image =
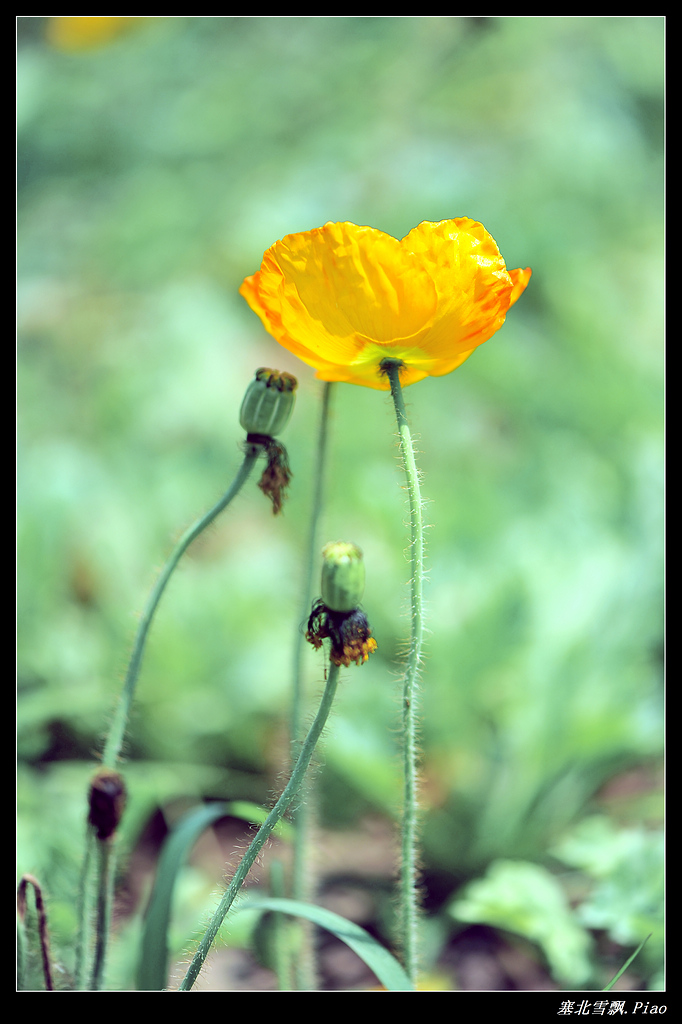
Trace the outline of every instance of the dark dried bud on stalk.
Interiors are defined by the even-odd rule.
[[[110,769],[102,768],[96,774],[91,783],[89,795],[89,810],[88,821],[96,831],[98,840],[106,840],[111,838],[119,824],[125,807],[126,799],[126,792],[124,783],[120,774]]]

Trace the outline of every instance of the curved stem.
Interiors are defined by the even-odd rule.
[[[102,760],[105,767],[115,768],[120,756],[148,634],[154,615],[167,584],[180,559],[192,542],[202,533],[237,494],[249,476],[261,451],[261,445],[252,444],[248,446],[244,459],[235,479],[228,490],[212,509],[186,530],[176,545],[165,565],[150,595],[139,624],[121,696],[107,738]]]
[[[24,874],[20,881],[17,892],[17,917],[18,967],[18,990],[22,989],[24,982],[27,952],[24,926],[27,913],[27,890],[29,885],[33,888],[37,920],[38,936],[41,954],[45,991],[53,991],[52,967],[50,956],[47,916],[41,887],[37,879],[33,875]]]
[[[329,670],[323,697],[315,718],[302,746],[301,751],[288,783],[274,807],[252,841],[242,859],[198,947],[185,977],[179,987],[179,991],[187,991],[191,989],[209,953],[218,931],[231,907],[259,853],[298,792],[310,763],[316,745],[329,715],[338,684],[339,667],[331,664]]]
[[[418,968],[418,921],[419,907],[417,875],[418,781],[417,775],[418,757],[417,735],[418,731],[417,705],[419,668],[422,654],[424,622],[423,593],[424,569],[424,546],[421,492],[413,442],[399,378],[400,363],[387,359],[382,366],[389,378],[396,416],[409,498],[411,534],[411,634],[404,676],[402,710],[404,774],[404,793],[401,862],[400,897],[400,930],[405,968],[411,980],[415,985]]]
[[[150,594],[138,627],[122,691],[108,734],[102,758],[103,766],[114,770],[120,757],[148,635],[157,608],[171,576],[182,556],[191,544],[227,506],[242,488],[262,451],[262,444],[251,443],[246,446],[243,462],[234,480],[226,492],[211,509],[184,532],[168,559]],[[93,909],[94,887],[92,879],[93,861],[97,860],[98,882],[96,942],[91,982],[95,988],[99,986],[104,964],[112,898],[110,854],[95,837],[94,830],[88,826],[80,883],[79,912],[79,931],[76,944],[76,985],[79,990],[85,986],[88,973],[87,963],[90,957],[90,917]]]

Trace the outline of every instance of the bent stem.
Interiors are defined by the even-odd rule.
[[[25,932],[25,922],[27,915],[27,890],[29,886],[33,887],[37,920],[38,936],[41,954],[45,991],[54,991],[50,953],[47,915],[41,885],[33,875],[26,874],[21,877],[17,892],[17,987],[19,991],[24,987],[26,964],[28,953]]]
[[[261,444],[249,444],[241,466],[231,486],[213,508],[186,530],[176,545],[165,565],[150,595],[139,624],[121,696],[108,735],[102,759],[104,766],[114,769],[120,756],[149,630],[158,605],[171,576],[182,556],[191,544],[227,506],[241,489],[251,472],[262,449]]]
[[[210,510],[185,531],[175,546],[150,594],[138,627],[123,687],[108,734],[102,758],[103,767],[115,769],[120,757],[150,627],[164,591],[182,556],[194,540],[203,532],[237,495],[248,478],[262,450],[262,444],[251,443],[246,445],[244,458],[236,477],[226,492]],[[102,927],[108,927],[111,909],[112,888],[108,880],[111,874],[92,828],[88,825],[83,865],[81,873],[79,903],[80,914],[79,929],[76,945],[76,984],[78,989],[83,989],[88,974],[87,961],[90,954],[90,920],[93,909],[94,887],[92,879],[93,862],[97,860],[99,869],[97,911],[98,927],[92,980],[97,986],[103,969],[106,939],[101,932]]]
[[[418,756],[417,739],[418,725],[417,708],[419,667],[421,662],[424,624],[423,591],[424,569],[424,548],[421,492],[413,442],[403,398],[399,375],[402,363],[387,359],[382,364],[382,369],[388,376],[397,419],[401,453],[406,477],[409,500],[411,536],[411,634],[403,684],[402,715],[403,740],[404,791],[401,857],[400,900],[400,934],[405,968],[413,984],[416,984],[418,965],[418,921],[419,905],[417,875],[418,783],[417,772]]]
[[[252,841],[242,859],[233,878],[213,916],[194,956],[185,977],[179,987],[179,991],[190,991],[208,955],[219,930],[259,853],[298,792],[310,763],[315,747],[329,715],[338,684],[339,667],[331,663],[320,707],[304,741],[298,758],[288,783],[274,807]]]

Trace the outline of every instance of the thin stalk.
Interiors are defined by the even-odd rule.
[[[234,498],[248,478],[262,449],[260,445],[251,444],[247,448],[242,464],[231,486],[213,508],[186,530],[171,553],[151,593],[139,624],[121,696],[108,735],[102,759],[104,766],[114,769],[120,756],[148,634],[153,618],[167,584],[180,559],[192,542],[203,532]]]
[[[290,991],[293,987],[293,979],[292,974],[295,957],[293,956],[291,938],[296,922],[282,913],[274,913],[273,918],[272,940],[270,948],[275,972],[278,980],[279,991]],[[286,898],[286,887],[284,866],[280,860],[274,859],[270,868],[270,889],[273,897]]]
[[[418,806],[418,680],[423,644],[424,620],[423,586],[424,576],[424,534],[420,485],[413,442],[399,378],[400,362],[387,360],[381,365],[388,376],[396,414],[402,460],[406,477],[409,500],[411,537],[410,553],[411,561],[411,633],[403,684],[402,716],[404,785],[400,885],[400,935],[405,968],[413,984],[416,984],[418,968],[418,922],[419,912],[417,852]]]
[[[312,589],[315,561],[319,546],[318,542],[319,524],[322,512],[328,439],[329,413],[332,383],[325,383],[323,387],[315,462],[311,517],[309,525],[305,561],[305,578],[302,604],[301,621],[308,615],[313,598]],[[297,805],[292,817],[295,828],[291,888],[291,894],[294,899],[304,901],[309,898],[313,888],[307,854],[310,842],[311,820],[314,815],[314,801],[304,800]],[[302,661],[304,645],[303,631],[298,629],[294,654],[293,691],[291,722],[291,736],[296,750],[302,739],[305,703],[302,673]],[[312,927],[309,922],[300,922],[300,943],[293,958],[296,990],[308,990],[313,988],[314,969],[311,937]]]
[[[113,885],[115,858],[114,839],[101,840],[96,839],[97,865],[97,908],[95,932],[95,948],[90,990],[97,991],[101,988],[109,936],[113,898]]]
[[[301,619],[307,617],[311,606],[315,559],[318,552],[318,532],[323,502],[325,467],[328,443],[328,430],[330,399],[332,383],[325,383],[323,388],[313,482],[312,510],[308,533],[305,557],[305,572]],[[305,646],[303,632],[298,630],[294,654],[293,687],[293,697],[291,717],[291,735],[295,742],[302,738],[302,724],[304,717],[304,703],[302,677],[302,653]]]
[[[233,482],[217,503],[183,533],[164,566],[150,594],[138,627],[121,695],[110,726],[102,758],[103,767],[116,769],[121,753],[150,627],[164,591],[182,556],[194,540],[205,530],[236,496],[250,475],[262,450],[262,445],[253,443],[246,446],[244,458]],[[81,874],[79,903],[80,907],[79,932],[76,944],[76,985],[79,990],[85,987],[88,971],[87,963],[91,955],[90,946],[91,919],[95,887],[92,880],[93,862],[97,861],[98,878],[97,895],[97,927],[93,967],[91,977],[92,983],[99,982],[103,970],[106,942],[101,929],[111,918],[112,885],[102,886],[104,855],[93,829],[89,826],[86,834],[84,858]],[[106,879],[110,880],[111,872],[107,870]]]
[[[298,758],[288,783],[274,807],[252,841],[242,859],[233,878],[212,918],[195,954],[185,977],[179,987],[179,991],[190,991],[208,955],[219,930],[258,855],[282,817],[299,791],[317,743],[329,715],[338,684],[339,667],[331,663],[329,669],[323,697],[312,725],[304,741]]]
[[[91,941],[91,923],[95,904],[94,881],[92,877],[91,867],[95,844],[94,830],[88,824],[86,828],[85,847],[80,877],[78,903],[78,917],[80,924],[76,942],[75,973],[75,988],[80,991],[86,989],[87,964]]]

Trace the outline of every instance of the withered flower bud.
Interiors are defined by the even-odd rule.
[[[95,775],[91,783],[89,795],[89,809],[88,822],[96,829],[98,840],[107,840],[113,835],[120,822],[126,804],[126,791],[122,776],[118,773],[110,769],[102,768]]]
[[[371,629],[365,615],[358,607],[364,591],[365,574],[361,551],[357,546],[344,542],[334,542],[323,548],[322,585],[322,599],[314,604],[307,624],[306,639],[317,649],[321,647],[324,639],[331,639],[330,658],[333,664],[349,667],[352,662],[361,666],[376,649],[378,645],[371,635]]]

